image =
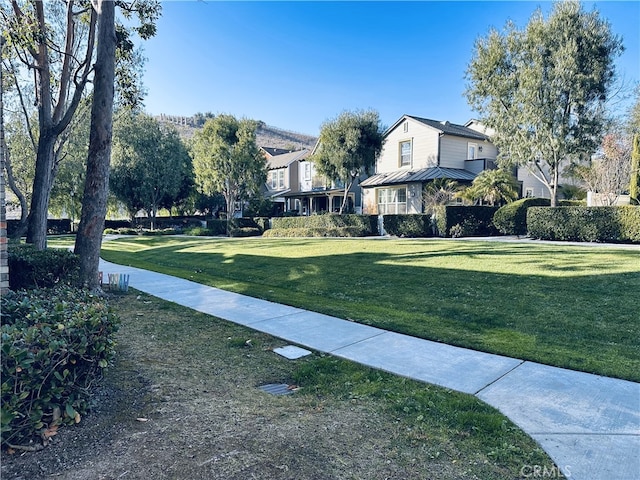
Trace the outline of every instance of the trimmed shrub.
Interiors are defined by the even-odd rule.
[[[128,220],[105,220],[105,229],[111,229],[115,230],[123,228],[132,228],[132,223]]]
[[[368,232],[358,227],[353,226],[349,227],[314,227],[306,228],[302,227],[298,228],[284,228],[270,229],[262,233],[264,237],[345,237],[362,237],[367,236]]]
[[[493,216],[500,207],[486,206],[444,206],[446,223],[444,230],[438,224],[438,230],[441,236],[454,236],[453,232],[458,236],[492,236],[500,234],[493,224]]]
[[[207,220],[206,227],[211,232],[211,234],[215,236],[222,235],[227,235],[227,221],[222,219],[210,219],[212,220]]]
[[[295,217],[280,217],[272,219],[272,229],[324,228],[326,229],[337,228],[356,227],[365,233],[362,236],[377,234],[377,216],[373,215],[367,215],[347,214],[343,215],[329,214],[318,215]]]
[[[528,233],[531,237],[539,239],[586,242],[607,242],[640,243],[640,208],[631,206],[621,207],[577,207],[557,207],[553,208],[533,207],[529,210],[527,217]]]
[[[383,215],[384,229],[388,234],[400,237],[433,237],[434,233],[430,214],[400,214],[396,215]]]
[[[432,237],[438,235],[443,237],[448,236],[482,236],[497,235],[497,231],[492,223],[492,218],[498,207],[482,206],[438,206],[433,217],[429,214],[416,214],[384,215],[384,229],[388,234],[403,237]]]
[[[51,287],[58,284],[72,284],[79,270],[79,257],[67,249],[48,249],[41,251],[37,250],[30,244],[11,243],[8,247],[9,281],[11,290]]]
[[[52,235],[57,235],[70,233],[72,232],[71,223],[71,219],[47,219],[47,234]]]
[[[183,233],[186,235],[195,236],[214,236],[214,234],[212,230],[202,227],[194,227],[186,229]]]
[[[53,435],[59,425],[78,423],[88,410],[91,388],[114,356],[114,335],[118,327],[118,320],[103,300],[85,291],[68,288],[58,288],[11,292],[1,298],[2,320],[2,349],[1,366],[2,370],[1,441],[3,446],[28,444],[32,441],[42,441]]]
[[[241,227],[230,230],[229,237],[241,237],[258,236],[262,235],[262,230],[257,227]]]
[[[142,231],[137,229],[129,227],[121,227],[116,229],[110,228],[105,229],[103,233],[106,234],[110,234],[131,235],[136,235],[140,233]]]
[[[550,206],[550,200],[543,198],[524,198],[500,207],[495,213],[493,217],[493,222],[495,226],[502,234],[509,235],[527,235],[527,209],[533,206]]]

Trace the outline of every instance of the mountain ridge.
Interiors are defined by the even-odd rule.
[[[256,133],[256,143],[261,147],[270,147],[291,150],[299,150],[305,148],[312,150],[317,142],[317,137],[310,135],[283,129],[273,126],[268,125],[262,121],[258,121],[258,127]],[[183,139],[187,140],[191,138],[197,130],[201,129],[207,119],[213,118],[216,116],[210,113],[204,114],[199,113],[190,117],[164,114],[157,115],[153,117],[161,123],[172,125]]]

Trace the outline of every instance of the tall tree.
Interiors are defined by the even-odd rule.
[[[555,2],[551,16],[545,20],[540,10],[535,13],[524,30],[519,30],[510,22],[502,33],[492,29],[487,36],[477,40],[474,53],[466,74],[469,83],[466,93],[470,105],[479,113],[486,125],[495,130],[494,142],[499,149],[498,163],[502,166],[525,165],[549,190],[552,205],[556,204],[560,173],[569,161],[594,153],[600,143],[605,119],[605,106],[615,75],[614,59],[623,51],[622,41],[611,32],[609,24],[599,16],[597,11],[586,13],[577,0]]]
[[[200,192],[206,195],[223,194],[226,203],[227,219],[233,215],[235,201],[243,203],[253,196],[260,195],[260,190],[266,180],[267,167],[265,158],[256,145],[256,136],[257,122],[246,119],[239,120],[230,115],[221,115],[206,121],[202,130],[195,133],[193,147],[193,162],[196,184]]]
[[[98,19],[98,48],[95,69],[94,88],[91,112],[91,120],[88,157],[81,216],[75,246],[75,253],[80,256],[79,284],[91,289],[99,288],[98,270],[100,250],[106,210],[112,137],[112,122],[114,91],[116,37],[115,28],[115,9],[113,0],[98,0],[95,9]]]
[[[112,192],[127,208],[132,218],[138,210],[143,209],[148,212],[154,229],[156,213],[160,207],[170,208],[181,199],[180,195],[188,196],[188,187],[191,183],[191,160],[187,150],[175,129],[171,127],[162,127],[158,121],[148,115],[129,112],[119,117],[114,130],[113,165],[111,175],[110,188]]]
[[[8,28],[11,48],[29,75],[14,74],[17,79],[33,78],[35,101],[38,112],[38,134],[35,170],[26,240],[40,250],[46,247],[46,225],[50,195],[60,150],[60,138],[68,127],[85,92],[86,86],[92,81],[97,15],[95,5],[79,0],[67,0],[63,2],[44,2],[40,0],[11,0],[0,7],[0,14]],[[154,21],[159,14],[160,6],[156,0],[136,0],[129,2],[122,0],[117,2],[124,16],[130,16],[134,10],[142,24],[135,29],[142,38],[147,38],[155,33]],[[128,30],[119,27],[117,41],[123,51],[133,46],[128,37]],[[128,83],[133,77],[122,78],[124,84]]]
[[[341,183],[344,187],[344,194],[339,213],[343,213],[347,204],[348,193],[354,183],[362,174],[367,173],[375,166],[376,160],[381,151],[384,142],[383,135],[384,130],[380,121],[378,112],[371,110],[367,111],[344,112],[334,119],[325,122],[322,126],[317,150],[310,158],[315,164],[318,172],[332,181]]]

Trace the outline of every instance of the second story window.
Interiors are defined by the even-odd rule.
[[[278,172],[278,188],[280,188],[281,189],[285,187],[285,171],[284,169],[280,169]]]
[[[411,166],[411,141],[404,141],[400,143],[400,166]]]
[[[311,180],[312,176],[311,175],[311,165],[309,162],[305,162],[304,167],[304,179],[307,180]]]

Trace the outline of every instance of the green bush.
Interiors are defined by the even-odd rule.
[[[193,227],[187,229],[183,232],[185,235],[196,236],[214,236],[214,232],[211,230],[207,228],[201,227]]]
[[[8,247],[9,281],[11,290],[50,287],[59,284],[72,284],[79,270],[79,258],[73,253],[65,249],[46,249],[42,251],[37,250],[30,244],[11,243]]]
[[[77,423],[88,410],[91,388],[115,354],[114,335],[118,327],[118,319],[103,300],[86,291],[62,287],[54,289],[42,289],[26,291],[10,292],[1,298],[2,326],[1,442],[3,447],[12,444],[24,445],[34,440],[41,440],[61,424]]]
[[[384,215],[383,220],[385,232],[390,235],[401,237],[430,237],[434,236],[434,231],[430,214],[400,214],[396,215]]]
[[[377,234],[377,216],[370,215],[344,214],[346,215],[327,214],[323,215],[318,215],[295,217],[280,217],[272,219],[272,229],[287,229],[310,228],[323,228],[327,229],[353,227],[357,228],[364,232],[363,236]]]
[[[491,222],[497,207],[483,206],[441,206],[436,208],[434,215],[428,214],[416,214],[384,215],[384,229],[388,234],[403,237],[457,236],[483,236],[496,235],[497,231]]]
[[[493,224],[493,217],[499,207],[487,206],[446,206],[444,209],[445,224],[443,229],[442,221],[438,226],[439,236],[453,236],[451,230],[453,227],[455,235],[462,236],[490,236],[497,235],[499,232]]]
[[[537,207],[532,207],[527,214],[528,235],[536,239],[588,242],[607,242],[640,243],[640,208],[631,206],[621,207],[581,207],[570,206],[553,208]]]
[[[529,207],[536,206],[550,206],[550,200],[543,198],[524,198],[505,205],[499,208],[495,213],[493,217],[493,222],[495,226],[502,234],[509,235],[527,235],[527,211]]]
[[[267,230],[263,234],[264,237],[344,237],[362,237],[367,236],[368,232],[357,226],[350,226],[346,227],[311,227],[307,228],[303,227],[297,228],[279,228]]]
[[[240,227],[238,228],[233,228],[229,233],[229,237],[241,237],[258,236],[262,235],[262,230],[257,227]]]
[[[207,220],[206,224],[206,228],[210,231],[212,235],[216,236],[221,235],[227,235],[227,220],[221,219],[213,219],[211,220]]]
[[[136,235],[142,232],[141,231],[141,230],[129,227],[121,227],[116,229],[112,228],[106,228],[103,233],[106,234],[110,234],[131,235]]]
[[[144,236],[155,236],[170,235],[174,235],[182,232],[173,228],[164,228],[162,229],[156,229],[152,230],[148,229],[142,229],[137,233]]]

